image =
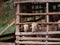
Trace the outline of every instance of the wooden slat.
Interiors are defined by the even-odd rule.
[[[50,12],[49,11],[48,9],[50,8],[48,7],[49,5],[48,1],[46,4],[46,13]],[[46,18],[46,22],[49,22],[49,15],[47,13]],[[48,40],[48,33],[46,36],[46,45],[49,45],[47,44]],[[47,25],[46,30],[47,34],[49,30],[49,25]]]
[[[15,35],[38,35],[38,34],[42,35],[46,35],[48,33],[46,32],[19,32],[21,33],[17,32],[16,31]],[[60,34],[60,31],[49,31],[48,34]]]
[[[32,16],[43,15],[60,15],[60,12],[50,12],[48,13],[16,13],[16,15],[20,15],[23,16],[21,15],[26,16]]]
[[[39,3],[44,2],[42,3],[49,2],[60,2],[60,0],[24,0],[26,1],[22,0],[21,1],[17,1],[14,3],[24,3],[35,2],[41,2]]]
[[[46,39],[47,38],[37,37],[22,37],[18,39],[23,40],[28,40],[32,41],[37,40],[46,40]],[[49,40],[60,41],[60,38],[48,38],[47,40]]]
[[[20,19],[19,15],[16,15],[16,23],[19,23],[20,21]],[[18,3],[17,6],[17,12],[15,13],[19,13],[20,9],[19,11],[20,8],[20,5]],[[19,25],[16,25],[16,32],[19,32]],[[16,36],[16,40],[18,40],[19,36]]]
[[[23,44],[46,44],[46,42],[42,42],[34,41],[16,41],[16,43]],[[47,42],[47,44],[60,44],[60,42]]]
[[[46,40],[46,38],[36,37],[22,37],[18,39],[23,40],[31,40],[29,41],[38,40]]]
[[[11,39],[16,37],[12,36],[9,36],[11,37],[4,37],[0,38],[0,41],[5,40]]]
[[[41,15],[46,15],[46,13],[16,13],[17,15],[26,16],[32,16],[30,15],[34,16]]]
[[[12,42],[8,43],[10,42],[0,42],[0,45],[15,45],[15,43],[10,43]]]
[[[24,23],[16,23],[17,25],[24,24],[30,24],[34,23],[43,24],[49,25],[50,24],[60,24],[60,22],[26,22]]]

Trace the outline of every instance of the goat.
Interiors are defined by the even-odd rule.
[[[60,24],[58,24],[58,30],[60,30]],[[60,23],[60,20],[56,21],[59,23]]]
[[[32,29],[32,32],[35,32],[39,30],[38,23],[32,23],[32,27],[31,25]]]
[[[24,24],[24,32],[27,32],[29,29],[29,25],[28,24]]]

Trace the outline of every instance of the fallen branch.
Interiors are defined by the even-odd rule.
[[[0,36],[1,35],[9,29],[15,22],[15,20],[12,20],[14,21],[10,23],[5,29],[0,32]]]

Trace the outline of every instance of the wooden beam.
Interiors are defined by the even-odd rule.
[[[20,22],[20,18],[19,15],[16,15],[16,23],[19,23]],[[17,12],[15,13],[19,13],[20,12],[19,8],[20,10],[20,6],[21,5],[17,4]],[[16,25],[16,32],[19,32],[19,25]],[[20,40],[18,39],[19,37],[17,34],[16,36],[16,40]],[[18,43],[17,45],[19,45]]]
[[[0,41],[5,40],[11,39],[16,37],[12,36],[8,36],[10,37],[4,37],[0,38]]]
[[[47,25],[46,30],[47,33],[46,38],[46,45],[49,45],[47,43],[48,41],[48,37],[49,25]],[[46,4],[46,13],[50,12],[49,11],[48,9],[50,8],[48,7],[49,5],[48,1]],[[46,18],[46,21],[48,24],[49,20],[49,15],[47,14],[45,18]]]
[[[34,41],[45,40],[47,39],[46,38],[40,37],[22,37],[18,39],[23,40],[30,41]],[[60,41],[60,38],[49,38],[46,40],[49,40],[53,41],[52,40],[56,41]]]
[[[22,0],[20,1],[15,1],[15,3],[25,3],[36,2],[44,3],[49,2],[60,2],[60,0]]]
[[[20,25],[29,24],[35,23],[42,24],[47,24],[45,25],[54,24],[60,24],[60,22],[27,22],[23,23],[15,23],[18,25],[22,24]]]
[[[46,13],[16,13],[16,15],[25,16],[32,16],[43,15],[60,15],[60,12],[50,12]]]
[[[42,42],[36,41],[15,41],[16,43],[23,44],[46,44],[46,42]],[[60,44],[60,42],[47,42],[47,44]]]
[[[15,43],[4,42],[0,42],[0,45],[15,45]]]
[[[20,16],[19,15],[16,15],[16,23],[19,23],[20,21]],[[16,13],[18,14],[20,11],[20,4],[17,4],[17,12]],[[19,25],[16,25],[16,32],[17,32],[21,31],[19,29]],[[16,36],[16,40],[20,40],[18,39],[19,37],[17,34]],[[18,43],[15,45],[20,45]],[[18,1],[20,0],[16,0]]]
[[[48,33],[46,32],[33,32],[35,33],[31,32],[19,32],[21,33],[17,32],[16,31],[15,35],[38,35],[38,34],[42,35],[46,35]],[[60,31],[49,31],[48,34],[60,34]]]

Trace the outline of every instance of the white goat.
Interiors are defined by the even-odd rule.
[[[58,24],[58,28],[60,31],[60,24]],[[60,23],[60,20],[58,20],[58,23]]]
[[[38,31],[39,27],[38,29],[38,23],[32,23],[32,32]]]
[[[24,24],[24,32],[27,32],[29,29],[29,25],[28,24]]]

